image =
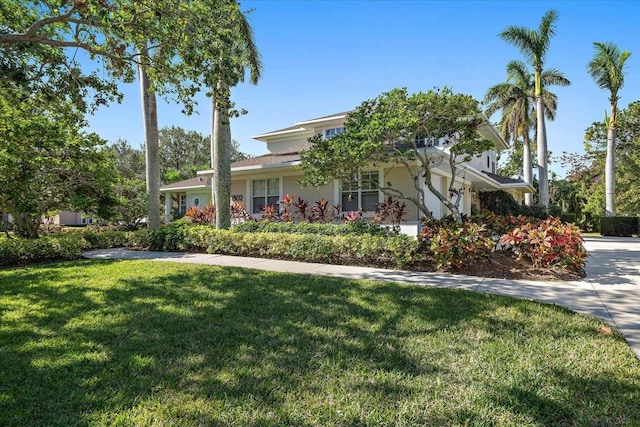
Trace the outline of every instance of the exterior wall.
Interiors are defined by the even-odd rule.
[[[247,180],[243,178],[244,179],[232,179],[231,190],[232,202],[237,202],[242,203],[242,205],[246,207],[250,196],[247,192]]]
[[[495,150],[484,151],[480,156],[474,158],[469,162],[467,164],[476,169],[482,171],[497,173],[497,155]],[[487,164],[487,159],[489,161]]]
[[[307,139],[314,134],[307,134],[309,135],[298,136],[291,139],[285,139],[274,141],[267,142],[267,150],[272,153],[281,151],[307,144],[308,143]]]
[[[211,191],[206,189],[199,189],[196,191],[186,191],[187,201],[187,209],[188,209],[196,204],[196,198],[200,199],[198,207],[201,208],[211,203]]]
[[[298,175],[296,176],[284,176],[283,195],[286,194],[298,196],[308,201],[310,206],[314,203],[322,199],[329,201],[334,207],[339,201],[334,200],[333,184],[326,185],[318,188],[308,187],[301,188],[296,180],[302,179],[303,175]]]
[[[397,167],[393,168],[386,168],[384,171],[383,184],[390,182],[392,187],[400,191],[406,195],[416,197],[417,195],[417,191],[414,187],[412,178],[404,167]],[[419,212],[414,203],[408,201],[404,201],[406,204],[407,215],[404,217],[406,222],[419,220]]]
[[[55,216],[53,220],[54,224],[61,225],[83,225],[82,219],[82,215],[77,212],[61,211]]]

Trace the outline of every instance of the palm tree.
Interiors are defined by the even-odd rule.
[[[485,95],[486,111],[487,115],[491,116],[498,110],[502,110],[500,125],[502,137],[507,141],[511,139],[514,143],[521,137],[523,142],[523,169],[524,181],[529,184],[533,184],[532,173],[530,139],[529,132],[533,125],[532,114],[534,110],[535,98],[535,78],[524,63],[520,61],[511,61],[507,66],[507,82],[492,86]],[[557,106],[557,96],[544,88],[550,85],[568,85],[569,81],[556,68],[543,71],[541,80],[543,84],[542,98],[544,107],[545,117],[550,120],[554,120]],[[529,207],[532,203],[532,194],[528,192],[525,196],[525,204]]]
[[[160,168],[159,145],[156,93],[151,88],[150,80],[147,71],[147,63],[150,59],[149,52],[146,46],[140,48],[138,70],[141,89],[143,123],[145,154],[146,184],[148,205],[147,214],[147,227],[151,229],[160,227],[160,195],[159,191],[160,183]]]
[[[523,55],[534,69],[537,130],[536,138],[537,148],[537,165],[540,184],[539,194],[541,205],[548,209],[549,201],[548,156],[543,95],[543,84],[542,77],[545,58],[551,39],[556,33],[554,25],[558,18],[558,12],[550,9],[542,18],[537,31],[525,27],[515,26],[510,26],[499,35],[502,39],[518,47]]]
[[[602,90],[608,90],[610,94],[609,100],[610,102],[611,114],[607,123],[607,147],[605,165],[605,216],[615,216],[615,140],[616,134],[617,104],[619,99],[618,92],[624,83],[624,64],[631,54],[628,50],[621,52],[615,44],[611,43],[606,43],[594,42],[594,46],[596,50],[595,55],[588,65],[588,72]]]
[[[225,229],[230,227],[231,169],[230,171],[232,138],[229,120],[230,100],[230,88],[240,82],[244,80],[245,68],[248,68],[251,84],[257,84],[261,74],[262,66],[260,60],[260,55],[255,42],[253,31],[245,15],[239,12],[236,29],[236,42],[232,47],[233,51],[231,56],[236,62],[225,76],[220,76],[216,86],[212,91],[212,126],[211,149],[211,164],[214,172],[212,182],[212,198],[216,208],[216,228]]]

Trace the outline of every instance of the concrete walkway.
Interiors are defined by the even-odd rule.
[[[595,237],[586,239],[586,246],[590,253],[586,269],[587,279],[568,282],[549,282],[521,281],[432,273],[415,272],[362,267],[307,263],[231,256],[187,253],[131,251],[120,248],[90,251],[83,255],[88,259],[136,259],[191,263],[249,268],[278,272],[311,274],[354,279],[366,279],[399,282],[425,286],[433,286],[478,291],[524,298],[565,306],[580,313],[597,317],[613,325],[620,330],[635,353],[640,359],[640,238],[613,238]]]

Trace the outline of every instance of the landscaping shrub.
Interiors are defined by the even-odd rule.
[[[502,190],[496,191],[480,192],[479,196],[483,210],[487,210],[501,216],[523,216],[532,217],[543,220],[550,216],[559,217],[562,213],[562,209],[556,205],[551,205],[546,209],[540,205],[528,206],[521,205],[516,201],[512,195]]]
[[[446,220],[436,224],[425,225],[419,235],[423,250],[428,250],[436,262],[438,268],[460,268],[466,264],[482,259],[490,258],[492,252],[496,246],[496,241],[487,235],[486,225],[467,222],[460,224],[454,222],[450,223]]]
[[[179,251],[192,249],[191,239],[189,238],[193,229],[201,227],[214,229],[210,226],[198,225],[192,225],[189,218],[184,217],[168,225],[149,230],[149,251]]]
[[[470,262],[491,257],[492,251],[499,247],[508,253],[512,253],[518,259],[528,259],[534,266],[555,267],[581,273],[586,261],[587,253],[578,227],[572,224],[565,224],[559,218],[550,217],[544,220],[522,216],[502,216],[486,211],[481,214],[464,218],[464,224],[457,224],[452,216],[445,217],[439,220],[428,220],[423,222],[423,228],[419,236],[422,251],[435,260],[439,268],[445,267],[459,268]]]
[[[307,234],[314,234],[332,236],[355,234],[382,235],[398,235],[400,230],[396,227],[388,227],[358,219],[353,221],[342,224],[301,222],[297,223],[291,222],[249,221],[235,225],[232,230],[238,232],[261,232],[284,233]]]
[[[584,247],[579,228],[572,224],[565,224],[557,218],[550,217],[536,225],[529,223],[516,228],[502,236],[501,243],[505,250],[511,250],[520,259],[527,259],[535,266],[563,268],[580,273],[583,269],[588,255]]]
[[[490,211],[498,215],[505,216],[510,216],[508,215],[516,216],[521,213],[520,204],[514,199],[512,195],[502,190],[496,191],[486,191],[478,193],[482,209]]]
[[[575,213],[564,213],[558,216],[561,220],[561,221],[565,223],[576,224],[578,223],[577,214]]]
[[[36,239],[27,239],[19,237],[15,237],[11,239],[0,239],[0,267],[21,265],[39,262],[76,259],[80,258],[83,250],[90,248],[89,243],[84,239],[80,233],[71,233],[54,237],[50,236],[42,236]]]
[[[132,247],[148,247],[148,237],[147,230],[128,231],[130,232],[112,230],[104,231],[98,231],[86,230],[42,236],[36,239],[26,239],[19,237],[8,239],[0,239],[0,266],[7,267],[42,262],[79,259],[85,250],[109,248],[125,246]]]
[[[604,216],[600,218],[600,232],[602,236],[609,236],[630,237],[635,234],[639,234],[639,217],[606,217]]]
[[[150,250],[193,250],[224,254],[275,258],[314,262],[367,265],[383,267],[403,267],[416,261],[420,256],[417,252],[418,242],[409,236],[403,235],[379,235],[359,234],[328,235],[317,233],[303,233],[267,232],[256,229],[246,232],[238,232],[239,225],[233,230],[219,230],[206,226],[181,223],[159,228],[150,232]],[[293,223],[255,223],[249,222],[245,224],[269,224],[274,227],[282,229],[298,226]],[[323,227],[329,229],[328,225],[314,224],[305,224],[319,231]]]
[[[103,249],[117,247],[148,247],[148,231],[144,229],[133,231],[127,231],[109,230],[99,231],[87,230],[77,234],[81,235],[86,239],[90,246],[90,249]]]

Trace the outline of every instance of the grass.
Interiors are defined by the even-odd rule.
[[[485,294],[393,284],[192,265],[135,261],[79,261],[0,271],[0,425],[230,425],[247,426],[466,425],[525,426],[574,425],[589,426],[640,425],[640,364],[619,334],[605,324],[558,307]]]

